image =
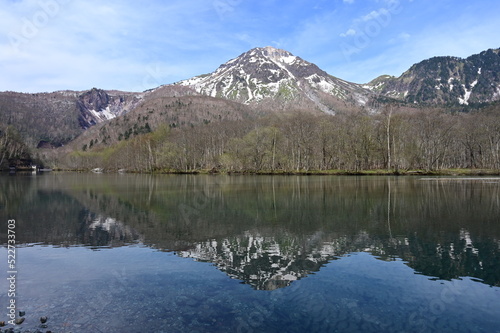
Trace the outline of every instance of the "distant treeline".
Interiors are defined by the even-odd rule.
[[[456,113],[442,112],[431,109],[400,110],[389,106],[382,113],[372,114],[361,112],[334,115],[315,115],[309,112],[284,113],[253,120],[221,121],[190,127],[179,128],[159,127],[153,132],[137,136],[107,147],[97,146],[92,149],[71,152],[61,157],[51,157],[51,166],[68,169],[90,169],[99,167],[110,171],[122,169],[138,172],[164,171],[169,172],[188,172],[202,170],[215,170],[231,172],[299,172],[330,170],[347,170],[351,171],[381,169],[392,170],[436,170],[454,168],[500,169],[500,110],[498,106],[470,113]]]

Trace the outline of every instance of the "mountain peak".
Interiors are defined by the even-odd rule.
[[[253,48],[245,53],[260,52],[265,56],[269,56],[269,55],[278,53],[281,54],[291,55],[291,53],[290,52],[283,49],[276,48],[272,46],[267,46],[263,47],[257,47]]]
[[[178,82],[177,84],[190,87],[202,94],[234,100],[247,104],[265,103],[273,108],[288,108],[292,106],[296,108],[317,108],[327,113],[333,113],[339,108],[363,105],[366,103],[369,92],[355,84],[340,80],[328,74],[315,65],[300,58],[285,50],[275,48],[270,46],[254,48],[221,65],[215,72]]]
[[[295,61],[300,60],[304,63],[310,64],[289,52],[285,50],[275,48],[271,46],[264,47],[257,47],[250,50],[242,54],[236,58],[230,60],[224,64],[219,67],[224,68],[230,65],[247,63],[254,63],[262,65],[266,63],[271,62],[281,67],[281,64],[292,65]]]
[[[285,50],[275,48],[271,46],[265,46],[267,47],[259,48],[255,48],[249,51],[251,53],[256,53],[260,52],[263,56],[272,60],[290,64],[294,62],[297,58],[296,56],[295,56],[291,53]]]
[[[433,57],[422,61],[413,65],[398,78],[376,79],[369,83],[366,87],[384,95],[411,103],[461,105],[477,104],[496,101],[500,100],[500,79],[498,75],[500,67],[500,55],[498,49],[491,49],[465,58],[446,56]]]

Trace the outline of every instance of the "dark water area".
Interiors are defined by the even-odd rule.
[[[83,332],[500,332],[500,178],[426,178],[420,177],[160,175],[48,173],[40,175],[24,174],[0,175],[0,274],[0,321],[10,321],[8,305],[14,299],[17,311],[26,311],[24,323],[14,326],[22,331]],[[10,280],[9,243],[15,251],[15,297],[9,296]],[[40,327],[40,316],[50,317],[44,327]]]

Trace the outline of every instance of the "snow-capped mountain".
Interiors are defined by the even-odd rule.
[[[339,110],[365,105],[369,99],[371,92],[357,84],[352,83],[333,77],[315,65],[300,58],[287,51],[269,47],[256,48],[244,53],[220,66],[215,72],[178,82],[177,84],[191,87],[201,94],[229,99],[251,105],[268,105],[273,107],[288,108],[292,105],[296,108],[308,108],[315,107],[327,113],[334,113]]]
[[[500,49],[491,49],[464,59],[455,57],[436,57],[428,59],[414,65],[399,77],[382,76],[372,81],[364,87],[380,94],[412,103],[417,103],[459,105],[468,105],[478,103],[485,103],[500,100]]]

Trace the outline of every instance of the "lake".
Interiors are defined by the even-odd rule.
[[[257,176],[46,173],[32,174],[0,175],[1,268],[0,321],[10,321],[8,305],[14,300],[17,311],[25,311],[22,331],[42,329],[58,332],[483,332],[500,332],[500,178],[344,176]],[[8,240],[15,240],[15,265],[8,268]],[[48,320],[41,329],[40,316],[47,316]],[[15,298],[7,295],[11,287],[15,287]],[[15,282],[5,279],[15,274]]]

